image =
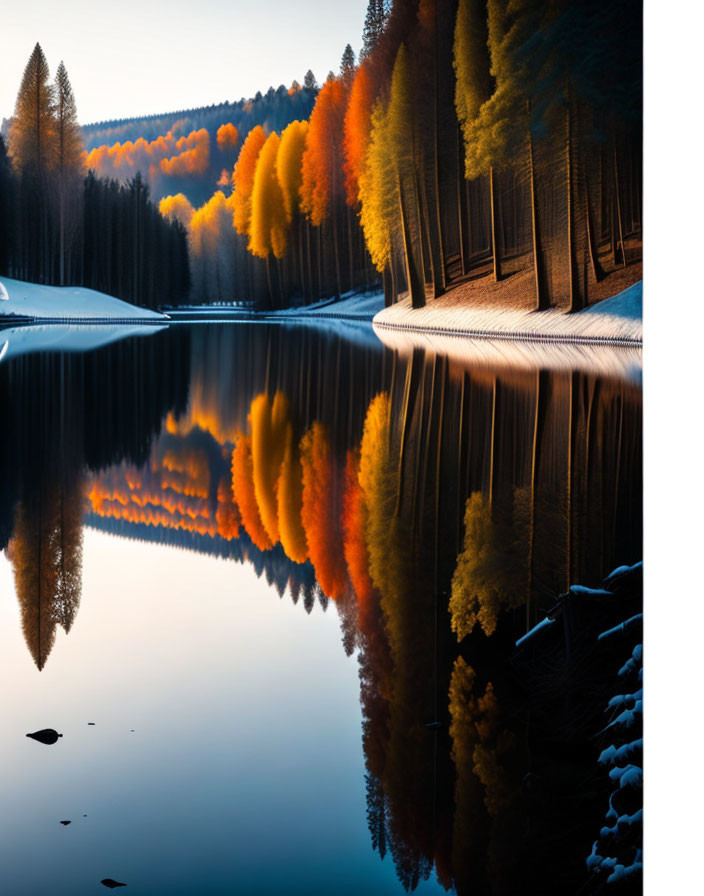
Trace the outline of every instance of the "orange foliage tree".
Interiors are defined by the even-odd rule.
[[[370,135],[372,110],[376,95],[376,91],[368,62],[363,62],[358,68],[351,88],[344,120],[344,163],[346,198],[347,204],[352,207],[357,206],[359,199],[359,178],[364,166]]]
[[[249,234],[251,211],[251,199],[255,176],[257,161],[260,152],[266,141],[266,137],[262,127],[258,125],[248,133],[243,144],[233,172],[232,181],[234,190],[233,195],[233,224],[238,233],[245,236]]]

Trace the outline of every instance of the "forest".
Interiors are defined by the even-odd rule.
[[[88,285],[144,305],[240,301],[262,308],[285,307],[382,287],[387,305],[406,295],[417,308],[452,290],[461,302],[489,301],[514,307],[576,311],[641,279],[642,131],[641,4],[633,0],[617,8],[601,0],[515,0],[369,0],[358,61],[348,43],[337,74],[330,72],[320,88],[310,69],[303,80],[233,103],[78,128],[74,99],[63,63],[52,86],[43,53],[37,45],[25,72],[6,146],[0,144],[0,272],[47,283]]]
[[[0,136],[0,273],[22,280],[60,286],[86,286],[152,309],[162,304],[178,304],[189,296],[190,274],[186,231],[178,222],[165,220],[149,197],[149,188],[138,171],[127,183],[97,177],[85,168],[84,151],[73,91],[63,62],[59,65],[53,83],[43,50],[37,43],[26,66],[8,133],[8,146]]]
[[[262,307],[277,307],[382,286],[387,305],[407,293],[416,308],[454,288],[462,300],[487,297],[515,306],[576,311],[640,279],[642,166],[641,5],[631,0],[617,8],[600,0],[562,0],[548,5],[537,0],[393,0],[369,0],[359,63],[348,44],[338,74],[330,73],[318,92],[309,119],[292,121],[280,132],[258,126],[242,134],[234,169],[204,205],[196,208],[184,191],[161,198],[161,213],[189,228],[195,301],[250,299]]]

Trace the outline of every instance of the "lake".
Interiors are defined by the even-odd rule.
[[[421,343],[387,348],[367,325],[341,332],[289,324],[184,324],[83,352],[28,352],[0,362],[0,653],[4,677],[0,757],[4,771],[0,891],[10,894],[101,892],[104,878],[126,883],[134,894],[372,894],[456,892],[460,894],[596,894],[608,886],[587,859],[595,850],[626,867],[639,859],[638,787],[615,789],[604,752],[612,747],[639,768],[637,680],[642,555],[642,405],[640,380],[624,364],[594,368],[443,353]],[[48,727],[63,735],[51,746],[24,736]]]

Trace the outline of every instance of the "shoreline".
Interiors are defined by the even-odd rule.
[[[373,321],[374,329],[424,335],[481,340],[584,346],[607,345],[638,349],[642,348],[642,280],[619,293],[585,309],[571,314],[554,308],[544,311],[506,309],[501,307],[453,306],[432,303],[422,308],[413,309],[408,298],[384,309],[375,315]]]

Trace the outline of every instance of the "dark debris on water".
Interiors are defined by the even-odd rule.
[[[32,733],[27,733],[26,736],[30,738],[46,745],[54,745],[60,737],[64,737],[54,729],[48,728],[46,729],[42,729]]]
[[[101,880],[101,884],[108,888],[112,889],[114,888],[127,886],[127,884],[120,882],[110,878],[106,878]]]

